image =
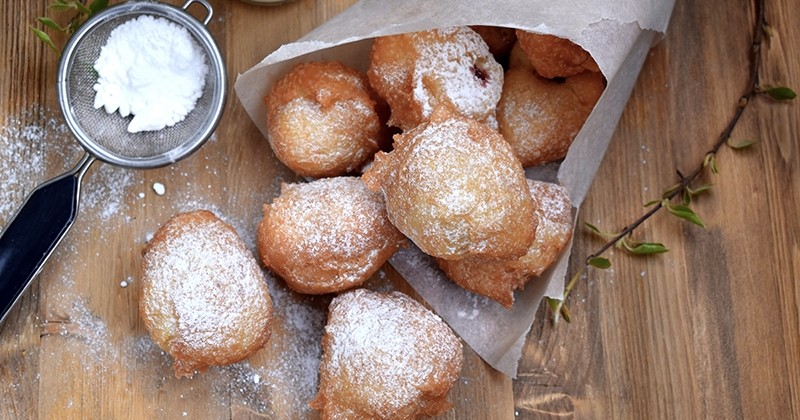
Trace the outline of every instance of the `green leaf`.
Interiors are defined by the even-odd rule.
[[[696,213],[690,208],[684,205],[668,205],[667,208],[670,213],[680,218],[702,227],[705,228],[706,226]]]
[[[705,184],[695,189],[689,188],[687,186],[687,190],[692,196],[696,196],[702,193],[710,190],[714,186],[711,184]]]
[[[762,31],[765,36],[766,36],[767,40],[771,40],[774,36],[774,31],[772,27],[768,24],[764,24],[763,26],[762,24]]]
[[[713,152],[710,152],[705,155],[703,162],[703,167],[709,167],[712,174],[718,174],[719,170],[717,163],[716,156]]]
[[[92,10],[84,5],[81,1],[74,1],[75,6],[77,10],[81,13],[86,15],[90,15],[92,12]]]
[[[662,199],[658,199],[656,200],[652,200],[645,203],[644,203],[643,207],[649,207],[653,205],[659,204],[664,200]]]
[[[648,255],[668,252],[669,251],[662,243],[656,243],[644,242],[635,245],[627,249],[632,253],[638,255]]]
[[[587,264],[593,267],[601,269],[606,269],[611,267],[611,262],[607,258],[601,257],[593,257],[587,260]]]
[[[737,150],[747,148],[756,144],[758,142],[757,141],[749,139],[741,141],[742,142],[734,143],[729,137],[726,142],[727,146]]]
[[[562,301],[561,303],[559,312],[566,322],[569,323],[571,322],[571,314],[566,304]]]
[[[665,190],[662,194],[662,198],[667,198],[671,196],[682,188],[681,183],[678,183],[674,185]]]
[[[45,33],[45,32],[33,27],[31,27],[31,29],[36,36],[44,42],[53,50],[57,52],[59,50],[58,49],[53,42],[49,35]]]
[[[558,322],[561,317],[567,322],[571,322],[571,314],[567,306],[564,301],[558,299],[545,296],[545,299],[552,313],[553,321],[554,324]]]
[[[584,225],[591,231],[595,234],[601,237],[601,238],[608,239],[615,237],[618,234],[603,231],[599,229],[599,228],[592,224],[584,221]]]
[[[584,225],[588,228],[595,233],[602,235],[602,231],[594,225],[588,222],[584,222]]]
[[[96,13],[104,9],[108,6],[108,0],[93,0],[89,5],[89,9],[90,9],[92,13]]]
[[[59,26],[56,22],[49,18],[45,17],[40,17],[36,20],[46,27],[60,32],[64,32],[66,30],[65,29]]]
[[[782,86],[777,87],[771,87],[764,90],[764,93],[768,95],[772,99],[780,101],[787,100],[792,100],[796,98],[796,93],[792,89]]]
[[[68,2],[64,1],[56,0],[48,7],[51,9],[55,11],[60,12],[73,9],[73,10],[77,8],[76,7],[75,2]]]

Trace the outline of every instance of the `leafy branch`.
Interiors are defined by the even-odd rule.
[[[51,37],[46,31],[48,29],[60,33],[71,34],[87,19],[92,15],[104,9],[108,6],[108,0],[92,0],[76,1],[55,0],[48,8],[55,12],[71,12],[71,16],[63,27],[53,19],[49,17],[38,17],[37,21],[41,26],[42,29],[31,26],[31,31],[55,52],[59,51]]]
[[[698,165],[689,174],[683,174],[678,171],[678,182],[664,191],[659,199],[651,201],[644,205],[650,208],[637,219],[616,233],[605,232],[586,222],[586,227],[592,232],[606,240],[605,244],[587,257],[578,272],[574,274],[565,287],[563,299],[547,298],[555,322],[561,317],[570,322],[570,312],[564,303],[577,281],[589,267],[604,269],[611,267],[611,261],[601,255],[613,247],[624,250],[635,255],[646,255],[662,253],[669,251],[663,244],[652,242],[636,242],[631,239],[633,232],[658,212],[665,209],[671,214],[685,221],[704,227],[705,223],[690,207],[693,198],[711,189],[711,185],[694,186],[695,182],[707,171],[714,175],[719,172],[717,156],[724,145],[734,149],[743,149],[754,145],[756,141],[748,140],[736,143],[731,140],[731,135],[747,107],[758,97],[766,97],[775,101],[795,100],[796,94],[792,89],[782,86],[762,86],[760,82],[761,48],[764,36],[769,36],[771,30],[766,21],[764,0],[757,0],[756,18],[750,54],[750,69],[747,90],[739,99],[734,113],[729,122]]]

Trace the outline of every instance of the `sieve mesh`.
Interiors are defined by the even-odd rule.
[[[198,148],[212,132],[220,116],[225,94],[224,83],[225,79],[224,72],[216,45],[201,25],[187,14],[170,6],[154,3],[146,3],[138,7],[114,9],[92,24],[82,33],[76,33],[73,50],[65,50],[65,57],[61,65],[64,79],[59,92],[63,112],[76,137],[89,152],[102,160],[116,165],[130,167],[153,167],[166,165],[186,156]],[[130,133],[126,130],[132,116],[124,118],[117,112],[109,114],[102,108],[94,109],[95,92],[93,88],[99,77],[93,67],[112,30],[122,24],[145,14],[168,19],[187,29],[204,53],[208,68],[203,91],[194,108],[183,121],[160,130]]]

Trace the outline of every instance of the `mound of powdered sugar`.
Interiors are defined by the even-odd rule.
[[[134,115],[128,127],[130,133],[159,130],[181,121],[193,110],[197,100],[202,94],[208,69],[203,52],[186,29],[165,19],[144,15],[120,25],[112,31],[94,66],[98,74],[98,80],[94,87],[96,94],[94,108],[104,107],[107,113],[119,112],[123,117]]]

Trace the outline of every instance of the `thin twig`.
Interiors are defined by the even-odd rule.
[[[761,62],[761,46],[766,25],[765,10],[765,0],[755,0],[756,10],[755,25],[753,29],[753,36],[750,54],[750,69],[747,87],[744,94],[740,97],[733,115],[724,129],[700,162],[693,171],[685,175],[678,171],[679,182],[662,196],[662,200],[651,206],[649,210],[624,228],[618,233],[610,237],[608,241],[585,259],[583,264],[575,274],[565,288],[563,298],[559,301],[551,300],[551,306],[555,321],[561,313],[568,319],[569,313],[564,303],[577,280],[592,264],[596,260],[610,248],[622,242],[641,225],[661,210],[669,205],[672,200],[686,193],[692,184],[703,172],[709,162],[709,158],[714,159],[721,148],[730,139],[731,135],[741,118],[745,110],[755,97],[763,92],[759,83],[759,74]]]
[[[750,60],[751,64],[749,80],[746,92],[740,98],[734,114],[712,147],[708,150],[700,164],[689,174],[681,176],[677,186],[664,196],[665,200],[655,205],[635,221],[624,228],[615,236],[593,253],[586,258],[587,266],[589,260],[599,257],[606,251],[628,235],[666,206],[666,202],[684,193],[687,187],[703,173],[707,155],[716,155],[720,149],[729,139],[745,110],[755,96],[760,93],[759,80],[759,71],[761,59],[760,51],[763,38],[763,30],[766,25],[764,10],[764,0],[757,0],[756,21],[754,29]]]

